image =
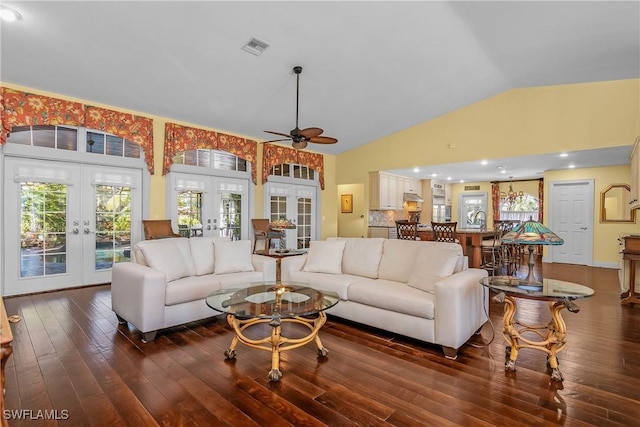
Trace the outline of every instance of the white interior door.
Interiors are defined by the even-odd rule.
[[[552,262],[586,265],[592,265],[593,251],[593,232],[592,228],[593,220],[594,192],[594,180],[583,180],[581,181],[551,182],[549,186],[550,196],[550,202],[545,214],[549,219],[549,228],[564,240],[564,244],[559,246],[549,246],[550,256]]]
[[[36,160],[6,156],[4,160],[4,269],[3,294],[11,295],[59,289],[90,284],[110,282],[112,263],[127,259],[131,240],[139,240],[140,226],[131,228],[131,224],[139,224],[141,219],[140,170],[132,172],[122,169],[56,161]],[[116,206],[113,200],[106,199],[105,190],[116,185],[129,186],[127,207],[122,202]],[[106,217],[110,208],[111,221]]]
[[[174,227],[185,237],[214,236],[227,236],[235,240],[249,240],[248,210],[249,188],[249,180],[245,179],[181,173],[170,173],[167,178],[170,182],[168,194],[168,209]]]

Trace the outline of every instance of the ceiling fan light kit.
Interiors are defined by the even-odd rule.
[[[264,131],[268,133],[284,137],[286,138],[280,139],[264,141],[262,142],[265,143],[277,142],[291,140],[292,142],[292,147],[296,149],[302,149],[306,148],[309,142],[321,144],[333,144],[337,143],[337,139],[325,136],[321,136],[323,129],[316,127],[311,127],[303,129],[300,129],[298,125],[299,109],[299,78],[302,71],[302,66],[294,66],[293,71],[296,75],[296,81],[297,85],[296,90],[296,109],[295,128],[291,130],[288,134],[272,131]]]

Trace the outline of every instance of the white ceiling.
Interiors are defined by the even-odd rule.
[[[1,1],[5,5],[20,11],[21,21],[1,24],[0,77],[3,81],[222,130],[261,140],[271,139],[264,129],[288,133],[295,125],[295,64],[304,66],[300,81],[300,127],[322,127],[325,135],[339,139],[336,145],[312,145],[311,150],[335,155],[513,88],[635,78],[640,78],[640,6],[638,1],[403,2],[331,1],[317,2],[123,1],[103,2],[85,1]],[[253,36],[271,44],[261,56],[254,56],[240,49]],[[598,154],[597,159],[608,159],[607,152]]]

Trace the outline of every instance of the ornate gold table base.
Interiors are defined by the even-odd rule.
[[[574,303],[567,300],[563,301],[549,302],[549,307],[552,319],[548,324],[531,326],[515,320],[517,305],[514,297],[501,294],[496,297],[497,301],[505,303],[503,320],[504,324],[503,335],[508,344],[506,350],[505,371],[516,371],[515,365],[520,348],[530,348],[546,352],[548,364],[551,369],[551,380],[558,381],[564,381],[558,366],[557,354],[566,347],[566,326],[560,312],[565,308],[572,312],[579,312],[579,307]],[[524,333],[533,333],[539,337],[540,341],[533,341],[523,336]]]
[[[319,356],[323,357],[327,355],[328,349],[324,348],[318,334],[319,330],[326,323],[326,314],[321,310],[316,318],[311,319],[297,316],[290,318],[285,318],[275,317],[271,319],[251,318],[253,319],[239,319],[231,314],[227,315],[227,321],[235,332],[235,337],[233,338],[228,350],[224,353],[227,359],[234,359],[236,356],[236,348],[239,341],[250,347],[272,352],[272,358],[271,369],[268,375],[269,379],[275,382],[280,380],[282,374],[279,368],[280,358],[280,352],[297,348],[307,344],[315,340],[317,347]],[[281,327],[282,323],[293,323],[303,325],[310,329],[310,333],[304,337],[298,338],[289,338],[282,336],[282,332]],[[252,326],[267,323],[272,327],[270,336],[260,339],[253,339],[249,338],[244,335],[244,330]]]

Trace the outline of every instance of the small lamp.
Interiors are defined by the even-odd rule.
[[[528,265],[529,269],[526,279],[526,283],[532,284],[541,283],[535,280],[533,272],[534,268],[534,245],[562,245],[565,241],[539,222],[535,221],[530,216],[530,219],[518,225],[511,231],[505,234],[502,238],[502,243],[508,244],[527,245],[529,253]]]

